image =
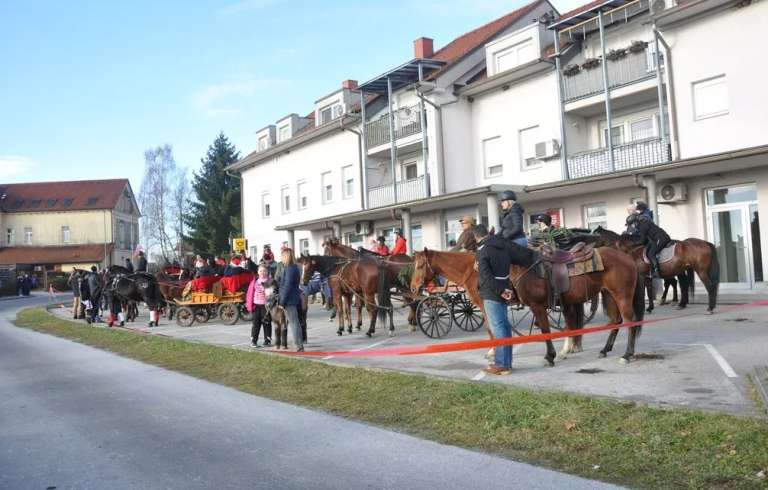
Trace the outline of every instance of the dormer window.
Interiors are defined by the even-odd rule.
[[[269,145],[269,139],[267,135],[263,135],[265,136],[261,136],[258,140],[258,151],[262,151],[267,149]]]
[[[287,124],[278,128],[278,142],[283,142],[287,140],[291,137],[290,130],[290,125]]]
[[[342,116],[343,112],[343,106],[337,103],[326,106],[320,109],[320,123],[323,124],[327,123]]]

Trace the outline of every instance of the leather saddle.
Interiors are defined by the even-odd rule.
[[[540,250],[540,257],[548,277],[551,290],[550,299],[551,303],[569,290],[570,284],[570,280],[569,265],[592,260],[595,253],[594,244],[587,244],[580,242],[569,250],[556,249],[544,244]]]

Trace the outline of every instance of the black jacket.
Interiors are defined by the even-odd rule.
[[[504,301],[501,295],[505,289],[509,289],[509,274],[511,262],[511,246],[508,242],[497,235],[490,235],[484,241],[479,244],[476,254],[476,260],[478,267],[478,285],[480,297],[485,300]]]
[[[146,272],[147,270],[147,261],[146,257],[142,256],[138,256],[137,263],[135,267],[135,272]]]
[[[641,214],[634,222],[634,228],[638,236],[641,237],[646,244],[654,243],[663,246],[670,241],[669,235],[661,228],[654,223],[651,219]]]
[[[94,272],[91,272],[86,276],[91,300],[95,300],[99,296],[101,295],[102,290],[102,286],[101,279],[98,274]]]
[[[503,212],[501,220],[501,233],[503,237],[508,240],[512,240],[525,237],[524,230],[524,219],[523,217],[524,209],[519,203],[515,203],[509,210]]]

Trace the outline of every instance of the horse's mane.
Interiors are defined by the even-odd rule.
[[[316,267],[316,271],[320,273],[324,277],[328,277],[338,264],[349,261],[349,259],[342,257],[319,255],[311,255],[307,256],[302,256],[302,259],[315,261]]]

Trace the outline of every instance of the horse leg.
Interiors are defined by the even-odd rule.
[[[608,294],[604,294],[604,300],[605,308],[611,324],[619,324],[621,321],[619,309],[613,297]],[[604,358],[612,350],[618,333],[618,329],[611,330],[604,347],[599,353],[599,357]]]
[[[362,329],[363,319],[363,301],[358,297],[356,301],[357,315],[357,319],[356,330],[359,331]],[[350,310],[350,333],[352,328],[351,325],[351,307]]]
[[[338,325],[337,334],[338,336],[342,336],[344,331],[344,320],[345,316],[344,303],[344,299],[342,294],[335,294],[334,297],[334,306],[336,309]],[[280,337],[278,335],[278,346]]]
[[[664,278],[664,282],[663,291],[660,300],[659,304],[662,305],[666,305],[667,303],[667,295],[670,288],[672,284],[671,280],[665,279]],[[675,296],[676,294],[676,288],[675,290]]]
[[[696,267],[695,270],[700,279],[704,285],[708,295],[708,303],[707,314],[712,314],[716,306],[716,296],[717,298],[718,287],[709,275],[707,268],[701,267]],[[693,281],[693,277],[689,280]]]
[[[645,286],[648,299],[648,306],[646,311],[649,313],[652,313],[654,309],[654,296],[653,279],[645,277],[644,282],[645,280]]]
[[[530,308],[533,313],[542,334],[550,334],[549,319],[546,307],[540,305],[530,306]],[[546,351],[545,360],[548,366],[552,367],[557,354],[553,344],[551,340],[546,340]]]
[[[370,293],[366,295],[365,299],[366,307],[370,317],[370,325],[369,329],[366,333],[367,337],[371,337],[375,332],[377,316],[377,305],[375,299],[375,294]]]
[[[673,290],[673,298],[672,300],[673,304],[677,303],[679,302],[678,291],[678,284],[680,284],[679,279],[671,282]]]
[[[624,364],[629,363],[635,352],[635,346],[636,338],[639,334],[640,326],[635,326],[633,327],[629,327],[627,346],[625,353],[620,359],[620,363]],[[618,306],[621,312],[622,319],[626,322],[635,321],[632,304],[632,297],[628,298],[623,298],[618,302]]]

